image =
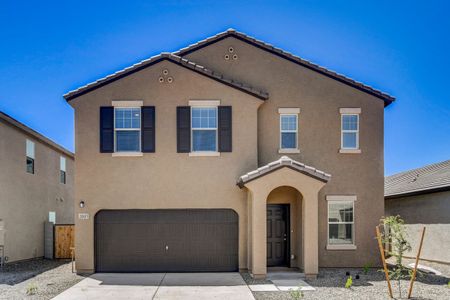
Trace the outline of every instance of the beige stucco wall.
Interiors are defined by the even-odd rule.
[[[406,254],[407,256],[416,257],[418,247],[420,240],[422,228],[426,226],[426,232],[422,249],[421,258],[429,260],[450,263],[450,191],[443,192],[431,193],[385,200],[385,208],[387,216],[392,216],[399,215],[405,220],[408,237],[412,247],[412,251]]]
[[[269,93],[269,99],[260,108],[258,114],[258,160],[259,166],[277,159],[284,154],[278,154],[279,140],[279,122],[278,107],[297,107],[301,109],[299,116],[299,154],[286,154],[292,158],[332,174],[332,179],[321,191],[319,197],[319,263],[320,267],[361,266],[367,263],[374,265],[379,263],[376,242],[374,238],[374,229],[384,212],[384,181],[383,130],[384,106],[383,101],[337,81],[307,69],[233,38],[227,38],[187,55],[188,58],[235,79],[265,90]],[[326,250],[327,234],[327,210],[326,195],[357,195],[355,206],[355,238],[357,249],[349,251]],[[345,107],[361,107],[360,124],[360,142],[361,154],[340,154],[340,118],[339,109]],[[239,60],[227,61],[223,59],[229,46],[233,46]]]
[[[30,135],[0,120],[0,217],[6,230],[5,237],[5,253],[10,262],[44,256],[44,222],[48,220],[49,211],[56,211],[56,223],[73,223],[73,190],[74,168],[72,159]],[[26,173],[26,139],[32,140],[35,144],[35,174]],[[60,156],[66,157],[67,180],[65,185],[60,183]]]
[[[76,251],[78,272],[91,272],[94,268],[94,214],[102,209],[123,209],[134,208],[141,209],[164,208],[231,208],[239,214],[239,268],[247,268],[247,193],[236,186],[236,181],[239,176],[257,167],[257,110],[263,101],[167,61],[160,63],[89,93],[70,102],[75,107],[76,141],[76,154],[75,203],[76,213],[89,213],[91,217],[87,220],[76,219]],[[156,153],[146,153],[141,157],[113,157],[109,154],[99,152],[99,106],[110,106],[112,100],[142,100],[145,105],[154,105],[156,110]],[[188,105],[188,100],[220,100],[222,105],[231,105],[233,109],[233,153],[221,153],[220,157],[189,157],[187,153],[177,153],[176,140],[176,107]],[[175,81],[171,84],[160,84],[158,78],[166,67]],[[81,209],[77,204],[82,200],[86,203],[85,208]]]

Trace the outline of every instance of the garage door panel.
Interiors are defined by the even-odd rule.
[[[150,272],[237,271],[238,267],[238,216],[233,210],[225,209],[186,209],[184,210],[109,210],[99,212],[95,219],[95,241],[96,272]]]

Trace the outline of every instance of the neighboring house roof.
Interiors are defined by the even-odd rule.
[[[427,193],[450,190],[450,160],[449,160],[433,164],[420,168],[385,177],[385,198],[388,199]]]
[[[71,158],[74,159],[74,153],[68,150],[54,142],[48,138],[39,133],[27,126],[12,117],[1,111],[0,112],[0,120],[1,120],[8,124],[33,137],[41,142],[58,151],[61,152]]]
[[[169,61],[210,78],[224,84],[263,100],[268,99],[268,93],[255,89],[250,86],[243,83],[232,80],[212,70],[181,57],[170,53],[162,53],[148,59],[140,61],[140,62],[100,79],[65,94],[64,98],[68,101],[115,81],[122,78],[165,60]]]
[[[240,40],[276,55],[298,64],[348,85],[381,99],[385,102],[385,106],[391,104],[395,99],[395,97],[369,86],[342,75],[294,55],[279,48],[277,48],[272,45],[256,39],[233,29],[228,30],[203,40],[174,52],[175,55],[183,56],[214,43],[229,37],[233,37]]]
[[[279,160],[274,161],[259,168],[253,171],[247,173],[241,176],[238,180],[237,185],[242,188],[245,184],[251,181],[256,179],[282,168],[287,167],[304,174],[324,182],[328,182],[331,177],[331,175],[315,168],[304,164],[294,160],[286,156],[282,156]]]

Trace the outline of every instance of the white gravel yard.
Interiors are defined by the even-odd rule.
[[[384,273],[380,272],[376,269],[371,269],[366,276],[361,269],[352,269],[330,268],[328,269],[321,269],[318,278],[314,280],[304,280],[310,285],[317,290],[313,291],[303,291],[303,299],[389,299],[386,282],[384,279]],[[414,284],[413,299],[450,299],[450,287],[447,285],[450,280],[448,276],[438,276],[426,274],[418,279]],[[262,300],[295,299],[290,292],[253,292],[255,299]],[[242,275],[248,284],[270,284],[270,281],[254,281],[245,273]],[[347,279],[346,272],[349,271],[353,278],[353,287],[346,289],[345,284]],[[406,299],[409,281],[402,281],[402,299]],[[394,297],[399,300],[397,282],[392,283]],[[356,279],[356,274],[359,274],[360,279]]]
[[[46,260],[40,259],[30,261],[8,264],[4,268],[0,273],[0,299],[50,299],[70,287],[82,280],[84,277],[72,273],[71,268],[71,263],[67,261],[55,260]],[[27,290],[32,290],[32,287],[36,287],[33,295],[27,295]]]

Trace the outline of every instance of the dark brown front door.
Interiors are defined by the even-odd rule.
[[[207,272],[238,271],[238,215],[232,209],[167,209],[165,210],[102,210],[95,216],[95,258],[96,272]]]
[[[288,244],[289,240],[288,229],[288,214],[289,212],[288,205],[280,205],[267,205],[267,267],[280,266],[288,266]]]

